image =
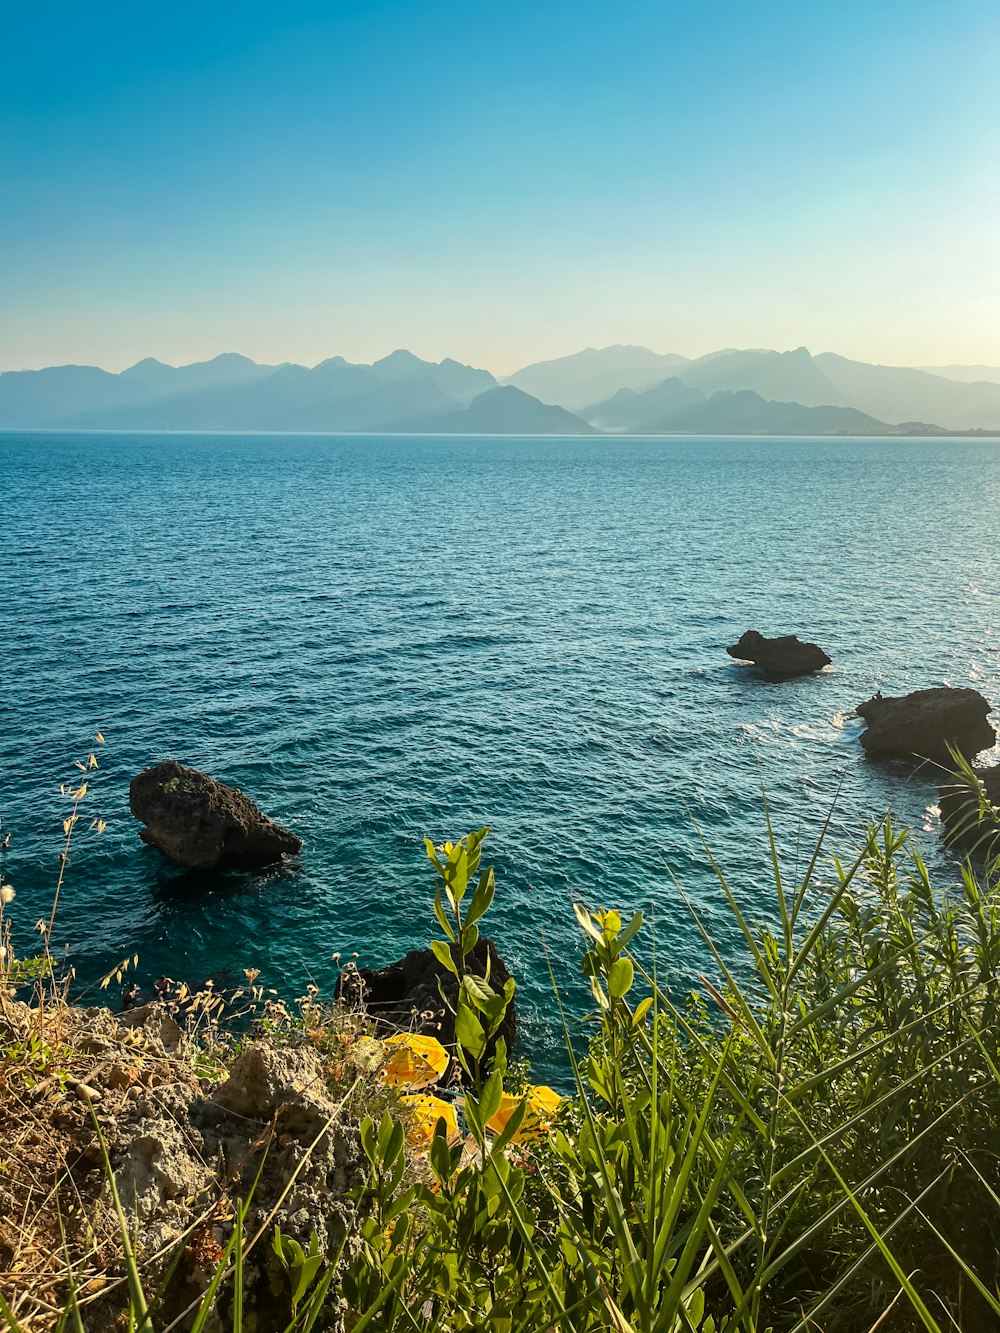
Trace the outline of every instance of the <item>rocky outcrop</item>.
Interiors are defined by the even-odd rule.
[[[770,679],[788,679],[812,673],[830,664],[831,658],[815,643],[801,641],[797,636],[791,635],[768,638],[754,629],[744,633],[737,643],[725,649],[729,655],[739,660],[752,662]]]
[[[939,789],[939,809],[949,842],[968,851],[984,852],[994,857],[1000,849],[1000,767],[973,769],[981,789],[973,791],[970,783],[959,778],[941,785]]]
[[[861,745],[872,758],[913,758],[926,759],[942,765],[951,765],[950,745],[969,760],[995,744],[996,734],[988,719],[991,704],[977,691],[971,688],[937,687],[912,692],[902,697],[883,697],[880,693],[858,707],[856,713],[868,724],[861,736]]]
[[[442,999],[439,984],[451,1005],[455,1006],[458,990],[456,977],[443,966],[429,949],[411,951],[402,959],[382,969],[348,969],[342,975],[338,996],[345,1002],[364,1009],[380,1028],[391,1031],[409,1031],[436,1037],[450,1052],[455,1048],[455,1016]],[[501,993],[510,975],[491,940],[480,938],[467,961],[468,971],[484,978],[489,959],[489,984],[494,991]],[[514,1052],[517,1035],[516,1003],[512,1000],[496,1037],[505,1039],[508,1056]],[[488,1047],[485,1059],[489,1061],[496,1043],[495,1038]]]
[[[283,856],[296,854],[302,848],[300,839],[268,818],[244,793],[219,782],[197,770],[169,759],[148,769],[132,780],[129,795],[131,812],[145,825],[139,836],[179,866],[195,869],[256,868],[274,863]]]
[[[0,1042],[28,1052],[59,1024],[59,1068],[2,1100],[4,1150],[19,1169],[0,1172],[0,1268],[5,1286],[15,1253],[21,1271],[18,1316],[31,1329],[53,1329],[50,1273],[97,1271],[102,1279],[89,1284],[82,1326],[96,1333],[127,1327],[128,1285],[109,1173],[128,1218],[129,1232],[147,1293],[157,1292],[155,1328],[191,1329],[190,1304],[205,1293],[232,1233],[236,1203],[246,1201],[245,1238],[256,1237],[244,1268],[249,1330],[265,1333],[291,1326],[293,1280],[272,1247],[275,1226],[308,1251],[314,1238],[324,1258],[335,1262],[345,1239],[357,1226],[355,1192],[368,1175],[357,1122],[363,1110],[379,1116],[389,1091],[361,1073],[371,1065],[366,1051],[338,1044],[335,1057],[289,1031],[250,1042],[231,1057],[228,1039],[206,1049],[192,1031],[182,1033],[167,1007],[155,1004],[117,1016],[103,1008],[78,1008],[58,998],[41,1009],[7,999],[0,1004]],[[209,1316],[206,1331],[231,1327],[226,1295]],[[325,1306],[323,1329],[342,1329],[343,1301]],[[102,1241],[95,1267],[95,1236]],[[358,1098],[346,1107],[348,1091]]]
[[[364,1160],[356,1128],[346,1121],[327,1087],[327,1072],[319,1055],[309,1048],[283,1049],[257,1042],[238,1057],[225,1081],[211,1089],[192,1076],[136,1095],[106,1125],[117,1191],[134,1225],[136,1248],[144,1255],[164,1255],[164,1320],[178,1316],[207,1286],[229,1235],[231,1211],[218,1203],[227,1196],[250,1199],[245,1226],[249,1236],[262,1228],[265,1234],[246,1273],[258,1328],[283,1329],[291,1317],[288,1277],[274,1253],[270,1239],[275,1224],[307,1250],[314,1238],[323,1256],[335,1256],[354,1211],[351,1192],[364,1179]],[[200,1211],[206,1219],[190,1237],[180,1265],[167,1266],[178,1239]]]

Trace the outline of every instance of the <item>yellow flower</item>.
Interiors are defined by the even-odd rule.
[[[381,1072],[381,1079],[391,1087],[425,1088],[436,1083],[448,1067],[449,1056],[442,1044],[435,1038],[418,1034],[399,1034],[386,1039],[383,1044],[389,1054]]]
[[[519,1142],[536,1138],[551,1129],[554,1117],[562,1100],[560,1096],[546,1085],[536,1085],[529,1088],[526,1094],[519,1096],[503,1094],[498,1112],[486,1123],[488,1128],[498,1135],[505,1129],[511,1117],[521,1101],[526,1100],[524,1118],[512,1141]]]
[[[426,1151],[432,1142],[437,1124],[443,1118],[449,1142],[457,1142],[460,1136],[455,1109],[453,1105],[429,1094],[411,1094],[401,1097],[401,1103],[408,1113],[408,1123],[406,1129],[406,1140],[411,1148],[418,1151]]]

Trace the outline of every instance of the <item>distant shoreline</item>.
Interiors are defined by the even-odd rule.
[[[961,439],[984,440],[1000,440],[1000,428],[961,431],[901,432],[864,434],[756,433],[745,431],[693,433],[689,432],[619,432],[597,431],[589,435],[527,432],[390,431],[386,430],[327,431],[202,429],[102,428],[29,427],[0,426],[0,436],[25,435],[80,437],[137,436],[163,437],[274,438],[408,439],[463,440],[483,439],[602,440],[612,441],[637,439],[660,440],[795,440],[871,442]]]

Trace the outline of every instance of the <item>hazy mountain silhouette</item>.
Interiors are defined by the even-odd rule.
[[[807,349],[802,347],[787,352],[759,350],[738,351],[734,350],[714,354],[691,363],[675,373],[686,384],[708,395],[720,390],[752,390],[764,399],[800,403],[806,406],[835,405],[852,405],[817,366]]]
[[[631,389],[621,389],[606,402],[582,410],[584,418],[601,429],[616,432],[645,432],[651,428],[650,424],[669,420],[675,414],[689,408],[696,408],[706,403],[706,397],[702,392],[683,383],[679,378],[672,377],[655,387],[639,393]]]
[[[423,361],[407,350],[400,349],[372,364],[371,369],[384,380],[403,381],[428,378],[444,393],[457,402],[467,405],[484,392],[497,386],[497,380],[490,372],[472,367],[447,358],[439,363],[430,363]]]
[[[938,367],[926,366],[917,368],[928,373],[948,379],[964,383],[986,382],[1000,383],[1000,367],[994,367],[982,365],[951,365]]]
[[[752,390],[766,400],[813,407],[834,406],[852,408],[882,423],[932,422],[947,430],[992,429],[1000,428],[1000,384],[983,381],[962,383],[918,369],[880,366],[857,362],[826,352],[813,357],[805,347],[786,352],[730,349],[703,357],[677,369],[673,375],[684,384],[710,395],[717,391]],[[607,409],[607,402],[582,410],[586,420],[598,421],[597,411]]]
[[[837,388],[844,400],[864,411],[891,421],[913,418],[936,422],[948,429],[1000,428],[1000,384],[983,382],[963,384],[922,370],[875,365],[849,360],[832,353],[823,353],[814,358],[815,363]]]
[[[279,367],[258,364],[246,357],[236,353],[224,353],[207,362],[195,363],[179,367],[172,367],[153,358],[146,358],[120,373],[118,380],[129,387],[139,397],[158,397],[186,391],[244,383],[266,377]]]
[[[720,390],[708,396],[672,377],[655,389],[638,395],[622,391],[607,402],[587,410],[586,417],[599,426],[621,432],[651,434],[727,434],[824,435],[841,434],[864,435],[893,433],[894,427],[854,409],[837,406],[806,406],[796,402],[770,401],[751,390]]]
[[[919,369],[870,365],[827,353],[813,357],[804,346],[787,352],[727,349],[691,361],[639,347],[613,346],[526,367],[501,389],[492,373],[449,359],[430,363],[401,348],[370,365],[353,364],[336,355],[311,368],[295,364],[261,365],[235,353],[176,368],[148,357],[117,375],[92,366],[65,366],[0,374],[0,428],[361,432],[403,429],[471,433],[578,433],[596,428],[615,432],[800,433],[872,432],[927,433],[936,430],[1000,430],[1000,383],[982,379],[958,380]],[[578,415],[563,406],[566,401],[579,404]],[[957,367],[970,373],[989,368]]]
[[[117,375],[95,367],[69,365],[34,371],[12,371],[0,375],[0,426],[53,426],[94,416],[97,425],[111,424],[101,419],[103,413],[163,396],[212,387],[241,385],[270,376],[276,367],[259,365],[247,358],[236,354],[223,354],[210,361],[174,368],[149,357]]]
[[[401,350],[370,366],[352,364],[337,356],[310,368],[298,365],[262,366],[232,353],[206,363],[174,368],[148,358],[118,375],[88,367],[60,367],[38,372],[13,372],[0,376],[0,425],[87,429],[265,431],[366,431],[379,429],[396,418],[443,412],[463,406],[497,381],[489,373],[449,360],[431,364]]]
[[[424,433],[490,434],[511,435],[573,435],[598,433],[592,425],[561,407],[542,403],[510,384],[491,389],[480,395],[465,409],[438,414],[431,414],[395,422],[391,429]]]
[[[638,390],[653,387],[678,368],[688,364],[688,358],[673,354],[660,354],[643,347],[616,345],[600,349],[592,348],[564,357],[527,366],[507,378],[506,382],[547,403],[551,403],[576,411],[603,400],[623,388]]]

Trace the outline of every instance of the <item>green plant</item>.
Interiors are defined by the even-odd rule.
[[[288,1279],[289,1333],[328,1325],[348,1331],[495,1329],[496,1333],[840,1333],[993,1328],[1000,1313],[1000,890],[992,866],[966,864],[948,891],[936,888],[910,836],[887,819],[868,830],[850,861],[827,855],[825,829],[801,875],[788,878],[771,838],[771,897],[755,922],[708,849],[726,909],[742,935],[746,966],[738,969],[715,941],[699,904],[689,903],[707,960],[696,994],[681,997],[645,962],[643,917],[575,906],[586,947],[581,967],[596,1009],[589,1049],[578,1057],[565,1013],[567,1059],[576,1088],[551,1127],[529,1124],[525,1094],[505,1121],[496,1114],[512,1081],[502,1040],[488,1066],[484,1055],[511,998],[471,972],[470,959],[496,888],[491,870],[480,867],[484,830],[428,851],[437,873],[435,954],[453,976],[459,1057],[467,1077],[464,1139],[450,1140],[442,1118],[424,1154],[407,1148],[408,1119],[386,1088],[358,1128],[367,1171],[341,1245],[326,1256],[275,1228],[271,1243]],[[248,1257],[267,1229],[245,1236],[246,1200],[237,1204],[230,1238],[207,1291],[186,1313],[197,1331],[221,1311],[236,1331],[251,1312]],[[312,994],[295,1035],[337,1063],[350,1036]],[[128,1219],[119,1210],[134,1326],[160,1332],[156,1300],[135,1287],[140,1263],[127,1246]],[[63,1324],[79,1326],[77,1283],[71,1278]],[[341,1098],[338,1114],[359,1105],[354,1087]]]
[[[316,1233],[312,1232],[308,1252],[292,1237],[283,1235],[279,1226],[275,1226],[272,1247],[290,1277],[291,1285],[290,1299],[294,1316],[298,1311],[299,1305],[318,1275],[324,1263],[324,1257],[320,1252]]]
[[[435,846],[430,839],[425,839],[425,848],[439,878],[434,901],[435,916],[447,940],[432,940],[430,946],[436,958],[457,980],[458,990],[453,1004],[444,988],[439,988],[442,998],[455,1017],[456,1055],[472,1084],[478,1086],[483,1075],[484,1061],[490,1041],[498,1031],[514,995],[515,983],[510,978],[499,993],[490,984],[490,959],[487,953],[484,973],[481,977],[469,967],[469,960],[480,939],[479,922],[491,906],[495,895],[495,879],[493,866],[486,867],[479,875],[471,901],[463,908],[469,889],[479,872],[483,843],[490,830],[488,825],[458,840]]]
[[[704,980],[696,1002],[677,1003],[631,951],[641,939],[641,916],[624,925],[616,912],[575,909],[588,943],[582,966],[597,1005],[598,1027],[588,1055],[579,1063],[567,1040],[578,1096],[552,1139],[503,1166],[485,1129],[503,1074],[495,1069],[465,1105],[478,1161],[468,1166],[440,1129],[430,1153],[431,1191],[395,1194],[384,1171],[375,1227],[381,1249],[377,1267],[402,1304],[427,1302],[444,1327],[465,1327],[473,1308],[520,1327],[736,1330],[910,1328],[922,1316],[907,1287],[970,1329],[989,1307],[965,1268],[992,1291],[1000,1226],[994,1144],[998,1133],[996,973],[1000,960],[1000,921],[995,884],[981,885],[966,867],[957,897],[934,892],[924,862],[906,834],[887,821],[869,831],[851,863],[831,859],[832,877],[821,878],[822,836],[801,878],[789,884],[771,839],[776,927],[751,923],[718,865],[719,884],[753,967],[741,983],[691,904],[718,982]],[[404,1150],[389,1134],[387,1161]],[[637,977],[650,989],[633,1002]],[[457,1253],[473,1256],[458,1272]]]

